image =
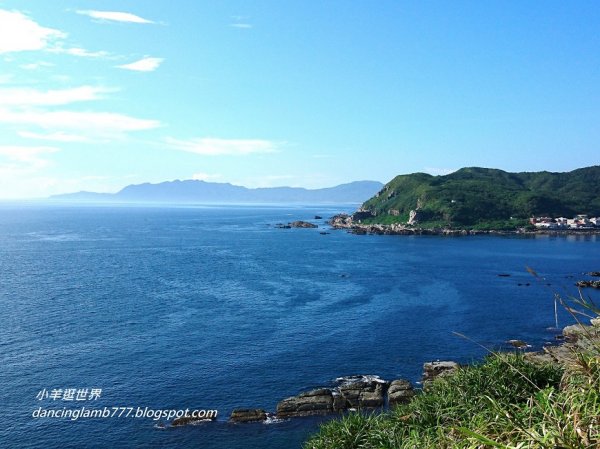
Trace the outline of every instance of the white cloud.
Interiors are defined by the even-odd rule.
[[[234,23],[230,24],[231,27],[243,29],[249,29],[253,28],[253,25],[248,23]]]
[[[84,131],[96,135],[112,135],[127,132],[147,130],[162,126],[158,120],[140,119],[117,113],[97,112],[62,111],[44,111],[36,110],[16,111],[0,109],[0,123],[8,123],[24,125],[33,125],[59,132],[65,130],[75,130]]]
[[[102,94],[112,92],[116,90],[102,87],[88,86],[81,86],[75,88],[59,89],[43,91],[29,88],[0,88],[0,106],[26,106],[41,105],[45,106],[56,105],[63,105],[77,102],[97,100],[102,98]]]
[[[22,174],[34,172],[44,168],[50,165],[50,161],[42,157],[43,155],[58,152],[59,148],[40,146],[36,147],[14,146],[0,146],[0,157],[6,159],[0,165],[0,173],[6,175],[19,173]]]
[[[88,142],[89,140],[87,137],[73,134],[69,134],[61,131],[45,134],[41,134],[32,132],[24,131],[19,131],[18,135],[23,138],[36,140],[40,140],[62,142]]]
[[[77,13],[83,15],[89,16],[89,17],[103,21],[110,21],[132,23],[148,24],[152,24],[156,22],[154,22],[131,13],[124,12],[110,11],[86,10],[78,10]]]
[[[92,58],[108,58],[111,56],[109,52],[105,51],[89,51],[83,48],[79,47],[63,48],[62,46],[58,46],[48,50],[54,53],[62,53],[74,56]]]
[[[49,62],[41,61],[40,62],[24,64],[20,65],[21,68],[27,70],[36,70],[45,67],[51,67],[55,65]]]
[[[47,48],[52,42],[66,37],[65,33],[59,30],[50,28],[43,27],[33,20],[20,12],[4,10],[0,9],[0,53],[40,50]]]
[[[165,141],[170,147],[175,149],[208,156],[229,155],[244,155],[260,153],[270,153],[277,152],[277,143],[268,140],[250,139],[231,139],[209,138],[202,138],[186,140],[180,140],[166,137]]]
[[[193,180],[206,181],[212,181],[217,180],[222,178],[222,174],[213,174],[205,173],[199,172],[201,173],[195,173],[191,176]]]
[[[135,71],[150,72],[156,70],[159,66],[164,60],[163,58],[146,57],[142,59],[128,64],[122,65],[117,66],[118,68]]]
[[[0,84],[8,84],[12,83],[14,79],[14,75],[13,74],[3,73],[4,74],[0,74]]]

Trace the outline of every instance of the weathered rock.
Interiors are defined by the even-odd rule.
[[[566,341],[571,342],[576,342],[581,336],[590,333],[596,330],[591,326],[584,325],[578,324],[574,324],[576,325],[571,325],[564,328],[562,333]]]
[[[267,414],[265,410],[259,409],[234,409],[231,414],[229,421],[239,423],[263,421],[267,419]]]
[[[530,345],[525,342],[521,340],[515,339],[511,340],[508,340],[506,343],[518,349],[524,349],[532,346]]]
[[[188,425],[193,424],[198,424],[202,422],[215,421],[217,417],[215,413],[213,417],[212,413],[211,415],[202,418],[194,417],[182,417],[174,419],[171,423],[171,426],[175,427]]]
[[[576,286],[582,288],[590,287],[593,288],[599,288],[600,290],[600,280],[584,280],[576,282]]]
[[[333,407],[334,401],[332,391],[326,388],[322,388],[299,394],[299,395],[287,398],[278,403],[276,413],[278,418],[283,418],[299,416],[320,415],[333,413]]]
[[[314,218],[316,220],[321,220],[322,218],[321,216],[317,215],[315,215]]]
[[[296,221],[289,223],[289,226],[293,228],[317,228],[318,226],[314,224],[304,221]]]
[[[409,225],[414,225],[418,223],[420,219],[421,218],[418,210],[411,210],[409,213],[409,219],[407,223]]]
[[[399,379],[391,382],[388,391],[388,403],[390,407],[393,407],[400,403],[406,403],[410,401],[415,394],[414,390],[410,382],[406,380]]]
[[[423,382],[427,382],[432,380],[438,377],[443,376],[449,375],[455,372],[460,366],[459,364],[453,361],[436,361],[434,362],[429,362],[424,364]]]
[[[368,379],[366,378],[363,380],[345,383],[339,387],[340,394],[345,398],[349,406],[361,408],[365,407],[369,408],[376,407],[380,407],[384,405],[384,396],[387,389],[387,382],[377,379]]]
[[[333,411],[336,412],[340,412],[345,410],[349,408],[349,404],[345,397],[338,392],[333,392]]]

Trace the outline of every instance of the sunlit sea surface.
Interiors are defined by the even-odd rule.
[[[232,425],[226,421],[234,407],[253,407],[274,411],[279,400],[311,388],[331,385],[337,376],[374,373],[385,379],[406,378],[418,383],[424,362],[440,358],[468,362],[484,357],[486,347],[505,347],[508,339],[522,339],[536,348],[554,340],[554,292],[575,294],[574,283],[584,272],[600,270],[600,240],[597,236],[478,237],[358,236],[329,230],[324,220],[314,220],[314,215],[328,217],[352,207],[82,207],[5,204],[0,206],[0,411],[0,448],[298,448],[322,418],[298,419],[269,424]],[[219,414],[217,422],[162,430],[152,418],[116,417],[75,420],[31,417],[35,409],[81,408],[216,409]],[[80,401],[44,398],[43,390],[101,388],[99,399]],[[319,223],[319,229],[279,229],[274,225],[300,219]],[[535,279],[525,268],[532,267],[545,280]],[[570,323],[561,312],[559,326]],[[452,332],[464,333],[471,341],[459,337]]]

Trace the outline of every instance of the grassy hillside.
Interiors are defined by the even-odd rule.
[[[378,194],[363,204],[362,208],[374,216],[362,222],[380,223],[407,222],[411,210],[418,210],[419,223],[440,226],[469,227],[512,227],[525,223],[530,216],[571,217],[578,214],[600,215],[600,166],[594,166],[565,173],[537,172],[511,173],[500,170],[473,167],[464,168],[446,176],[436,176],[420,173],[398,176],[384,186]]]
[[[457,448],[470,449],[496,448],[511,449],[579,449],[600,447],[600,367],[597,350],[577,354],[577,363],[565,367],[529,362],[520,354],[497,354],[487,359],[485,363],[464,368],[453,376],[437,379],[426,392],[416,396],[411,403],[399,406],[391,412],[381,414],[354,412],[338,420],[334,420],[321,425],[320,432],[305,443],[305,449],[378,449],[382,448],[431,449]]]

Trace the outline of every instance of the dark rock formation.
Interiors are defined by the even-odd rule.
[[[299,416],[322,415],[333,413],[334,409],[333,407],[334,401],[333,395],[331,390],[326,388],[322,388],[299,394],[299,395],[287,398],[277,404],[277,409],[276,413],[278,418],[283,418]]]
[[[380,407],[384,405],[384,396],[387,389],[388,383],[379,379],[367,378],[356,381],[352,381],[342,384],[339,388],[340,393],[346,400],[351,408],[352,407],[363,408]]]
[[[434,362],[429,362],[424,364],[423,383],[431,381],[437,377],[449,375],[456,371],[460,367],[459,364],[453,361],[436,361]]]
[[[600,280],[581,280],[583,281],[578,281],[576,284],[577,287],[585,288],[586,287],[599,288],[600,290]]]
[[[259,409],[234,409],[231,414],[229,421],[231,422],[240,423],[252,422],[263,421],[267,419],[267,414],[265,410]]]
[[[304,221],[295,221],[288,224],[293,228],[317,228],[318,226],[314,224]]]
[[[521,340],[515,339],[511,339],[513,340],[508,340],[506,343],[518,349],[524,349],[532,346],[530,346],[530,345],[525,342]]]
[[[317,215],[315,215],[314,218],[316,220],[321,220],[322,218],[321,216]]]
[[[393,407],[397,405],[397,404],[410,402],[415,394],[414,390],[410,382],[406,380],[399,379],[391,382],[388,389],[388,401],[389,407]]]
[[[175,427],[182,426],[199,423],[209,421],[215,421],[217,417],[216,414],[213,416],[209,416],[201,418],[195,417],[182,417],[174,419],[171,423],[171,426]]]

